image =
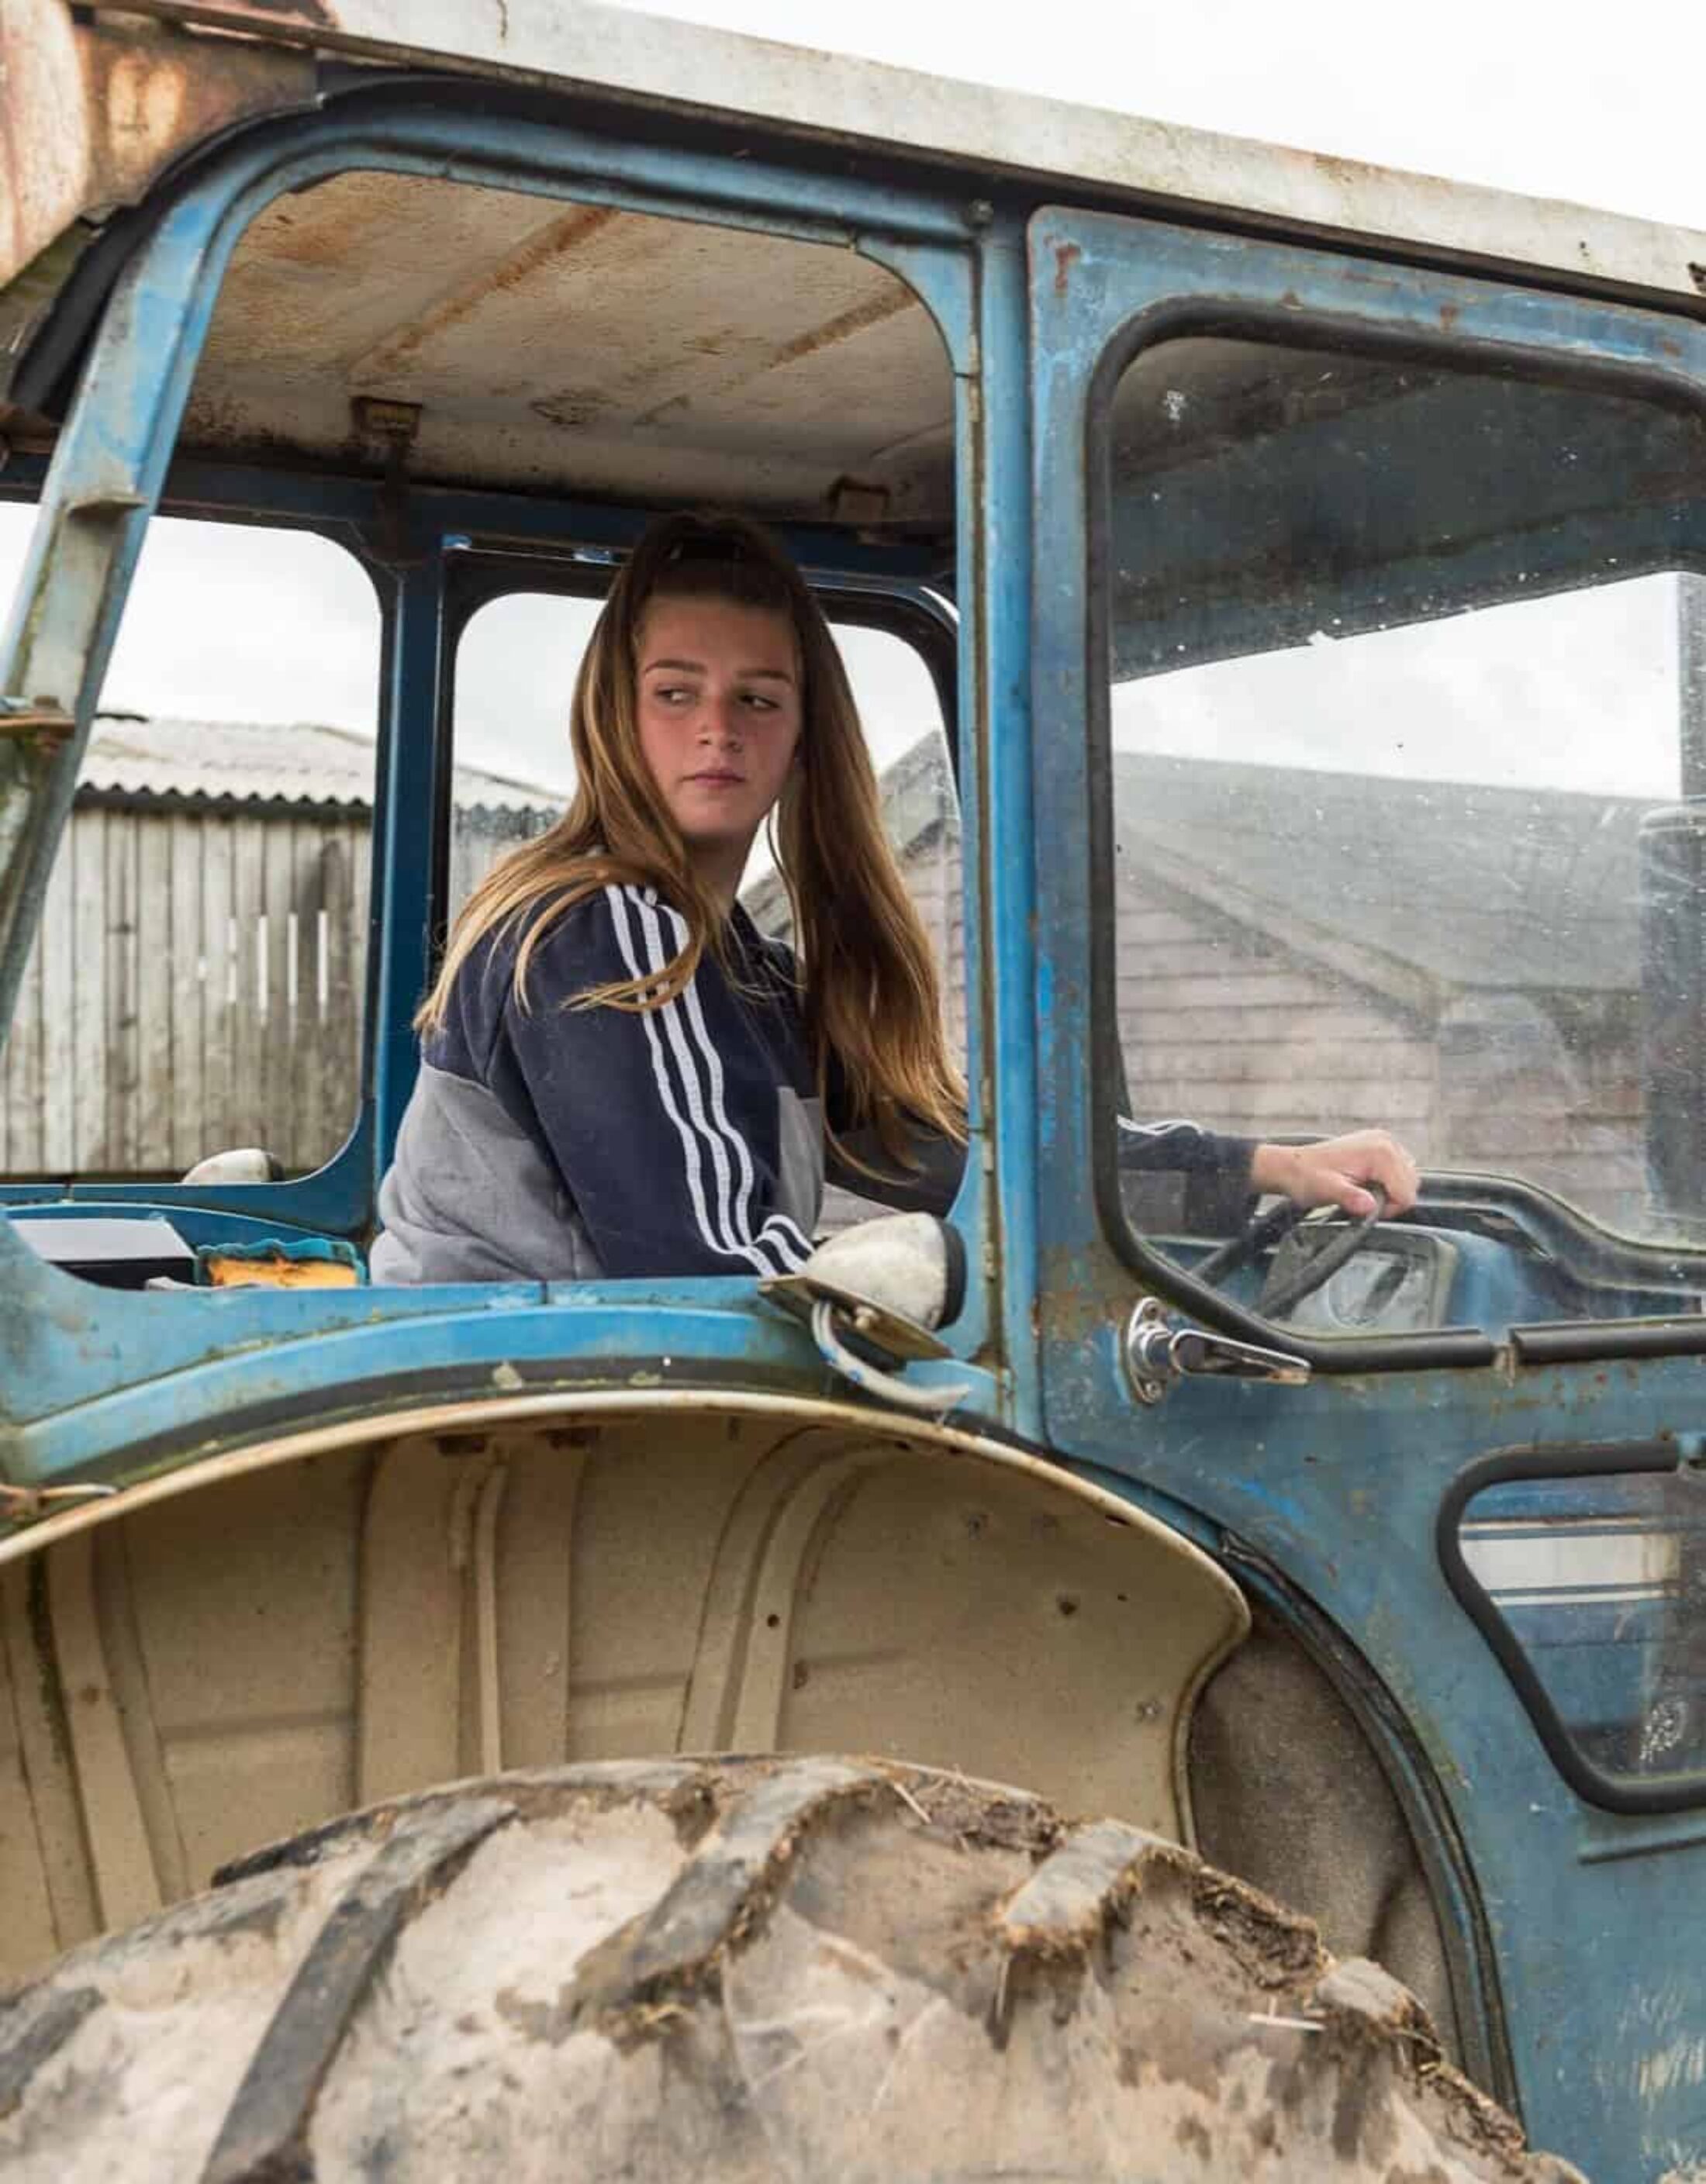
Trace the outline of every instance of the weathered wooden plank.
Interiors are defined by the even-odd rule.
[[[316,822],[295,821],[289,828],[293,873],[292,899],[295,957],[295,1006],[293,1012],[291,1095],[295,1139],[294,1166],[319,1167],[336,1148],[335,1120],[326,1113],[324,1074],[329,1058],[323,931],[324,893],[322,878],[323,831]]]
[[[273,1150],[262,1091],[265,1022],[266,934],[263,915],[265,824],[247,815],[232,821],[233,1000],[231,1022],[231,1078],[230,1118],[231,1144],[237,1146],[259,1145]]]
[[[237,969],[232,903],[233,824],[228,816],[208,816],[202,821],[201,953],[203,973],[199,989],[202,1072],[202,1156],[247,1142],[232,1133],[232,1037]]]
[[[1122,906],[1118,915],[1117,931],[1119,948],[1184,945],[1193,944],[1201,933],[1202,925],[1175,911],[1136,903],[1130,907]]]
[[[291,1171],[299,1167],[293,1103],[295,960],[293,905],[294,876],[291,828],[276,821],[265,826],[262,844],[263,916],[265,922],[265,1009],[261,1040],[260,1089],[264,1128],[261,1139]]]
[[[1125,976],[1119,980],[1121,1008],[1140,1005],[1147,1009],[1169,1011],[1187,1006],[1213,1005],[1222,1009],[1313,1006],[1324,997],[1322,982],[1289,972],[1231,972],[1213,978],[1177,976],[1168,973]]]
[[[1310,1037],[1318,1041],[1352,1045],[1371,1036],[1404,1036],[1401,1020],[1350,1005],[1329,1004],[1308,1009],[1289,1004],[1273,1006],[1153,1008],[1146,1002],[1140,1008],[1121,1011],[1122,1033],[1132,1040],[1158,1039],[1199,1049],[1217,1045],[1282,1041],[1307,1021]],[[1418,1034],[1416,1044],[1432,1053],[1434,1039]]]
[[[323,1116],[329,1155],[343,1139],[354,1120],[356,1108],[360,1039],[360,986],[352,978],[358,948],[351,928],[353,905],[352,844],[349,829],[328,827],[322,835],[321,880],[323,911],[323,977],[321,1042],[322,1056]]]
[[[149,814],[137,817],[137,1117],[135,1162],[139,1172],[170,1172],[173,1165],[173,1112],[176,1095],[173,1083],[170,842],[172,819]]]
[[[1451,1154],[1465,1165],[1510,1170],[1533,1176],[1541,1160],[1575,1155],[1581,1148],[1581,1126],[1569,1115],[1535,1104],[1522,1104],[1495,1114],[1450,1111],[1446,1120]]]
[[[10,1156],[9,1116],[11,1104],[9,1087],[11,1027],[9,1022],[6,1028],[7,1037],[4,1045],[0,1047],[0,1176],[9,1176],[13,1172]]]
[[[123,1174],[137,1167],[139,1121],[138,932],[138,826],[131,815],[110,815],[105,838],[108,912],[106,999],[107,1166],[109,1173]]]
[[[1252,1083],[1271,1080],[1330,1086],[1344,1078],[1431,1084],[1435,1073],[1432,1050],[1398,1038],[1342,1042],[1294,1037],[1272,1042],[1218,1043],[1202,1047],[1166,1040],[1139,1040],[1129,1050],[1128,1072],[1134,1085],[1149,1081]],[[1296,1020],[1300,1028],[1307,1024],[1306,1017]]]
[[[109,965],[106,831],[109,815],[98,807],[75,812],[69,828],[74,862],[74,936],[76,961],[71,1026],[71,1066],[73,1078],[73,1169],[79,1173],[98,1173],[108,1166],[108,1107],[107,979]]]
[[[45,1170],[56,1176],[69,1176],[75,1163],[75,1075],[72,1049],[72,1030],[77,959],[75,940],[75,897],[72,824],[67,824],[48,881],[36,941],[42,963],[42,1156]]]
[[[1268,1082],[1233,1083],[1149,1079],[1137,1104],[1143,1114],[1186,1116],[1212,1127],[1244,1133],[1279,1133],[1291,1129],[1328,1134],[1377,1124],[1393,1128],[1430,1120],[1434,1111],[1432,1086],[1346,1077],[1307,1084],[1285,1076]]]
[[[370,1078],[369,1050],[373,1032],[368,1019],[367,995],[371,933],[371,887],[374,858],[374,843],[370,824],[364,821],[353,825],[349,830],[352,889],[349,932],[351,936],[351,983],[356,1016],[361,1028],[359,1044],[358,1087],[365,1088]]]
[[[445,915],[448,922],[453,922],[490,863],[489,840],[470,823],[469,814],[459,808],[452,811],[449,847]]]
[[[180,1175],[212,1149],[205,1128],[203,1029],[203,860],[204,820],[200,815],[178,815],[167,822],[170,854],[171,1101],[170,1140],[172,1168]]]
[[[19,990],[6,1051],[8,1111],[7,1173],[25,1178],[40,1174],[42,1167],[42,950],[39,933],[27,956]]]

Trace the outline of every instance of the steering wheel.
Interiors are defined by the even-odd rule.
[[[1261,1298],[1263,1317],[1280,1319],[1325,1283],[1362,1249],[1385,1211],[1388,1197],[1378,1182],[1366,1184],[1376,1201],[1371,1212],[1338,1226],[1338,1208],[1315,1208],[1307,1214],[1288,1200],[1250,1219],[1238,1235],[1206,1256],[1192,1270],[1196,1279],[1213,1287],[1263,1253],[1274,1250],[1307,1219],[1319,1227],[1334,1226],[1337,1232],[1330,1242],[1301,1259],[1290,1280]]]

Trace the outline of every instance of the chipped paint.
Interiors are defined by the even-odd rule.
[[[1651,2053],[1641,2059],[1636,2067],[1636,2083],[1643,2100],[1654,2101],[1675,2090],[1706,2086],[1706,2034],[1681,2037],[1666,2048]]]
[[[79,221],[98,221],[115,207],[137,202],[173,159],[236,120],[307,105],[313,96],[313,66],[305,54],[248,41],[211,40],[136,19],[75,20],[62,0],[8,0],[0,16],[0,291]],[[0,370],[44,311],[47,297],[0,298]]]
[[[1330,237],[1382,238],[1439,257],[1542,266],[1663,292],[1693,294],[1689,262],[1706,266],[1706,239],[1664,226],[1053,100],[955,82],[882,64],[664,20],[588,0],[508,0],[473,7],[457,0],[136,0],[140,10],[165,20],[211,22],[397,63],[412,60],[538,85],[556,83],[583,97],[599,91],[743,124],[767,123],[844,148],[877,145],[889,159],[909,150],[961,167],[960,188],[984,201],[995,176],[1062,178],[1078,186],[1129,192],[1142,208],[1226,209],[1245,223]]]
[[[360,169],[273,203],[242,237],[218,304],[185,419],[185,443],[202,452],[348,460],[348,395],[364,392],[421,407],[408,473],[418,484],[468,480],[634,502],[731,500],[771,517],[822,516],[847,479],[882,497],[883,521],[947,525],[952,510],[953,372],[933,320],[907,282],[848,249],[587,203],[552,203],[523,192]]]

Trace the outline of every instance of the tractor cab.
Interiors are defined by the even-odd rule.
[[[511,1],[497,31],[409,31],[370,2],[89,10],[29,0],[3,102],[23,164],[0,293],[0,1592],[15,1719],[16,1971],[189,1893],[261,1841],[460,1774],[678,1752],[859,1749],[926,1758],[1196,1845],[1420,1991],[1463,2070],[1595,2176],[1655,2179],[1699,2157],[1705,1993],[1690,1925],[1706,1804],[1706,242],[1630,221],[1347,168],[617,14]],[[636,538],[661,511],[712,506],[770,526],[819,594],[854,685],[892,846],[934,947],[970,1104],[970,1153],[946,1225],[965,1282],[932,1327],[889,1288],[877,1206],[833,1195],[802,1295],[732,1277],[391,1286],[369,1278],[378,1197],[420,1061],[414,1016],[471,889],[573,794],[567,704],[594,617]],[[1379,1125],[1421,1163],[1413,1212],[1326,1218],[1125,1158],[1126,1133],[1172,1117],[1278,1147]],[[741,894],[761,932],[788,936],[788,891],[761,844]]]

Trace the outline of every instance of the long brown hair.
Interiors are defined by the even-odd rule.
[[[675,998],[689,984],[706,950],[726,961],[724,914],[700,880],[642,753],[637,726],[636,683],[641,618],[653,598],[705,599],[783,614],[793,629],[802,677],[802,729],[796,760],[769,822],[772,848],[792,905],[805,1017],[821,1095],[839,1061],[852,1127],[872,1126],[888,1154],[906,1165],[908,1118],[962,1141],[966,1135],[964,1084],[946,1055],[937,966],[881,826],[879,794],[844,666],[821,610],[794,565],[763,529],[733,514],[667,515],[647,527],[612,587],[579,668],[569,719],[577,783],[566,814],[544,834],[510,854],[480,883],[456,920],[438,978],[415,1020],[421,1030],[443,1024],[452,986],[470,951],[493,929],[523,927],[513,976],[518,1004],[527,1006],[526,978],[532,950],[560,916],[609,883],[650,886],[684,918],[687,942],[662,972],[594,988],[572,1004],[644,1011]]]

